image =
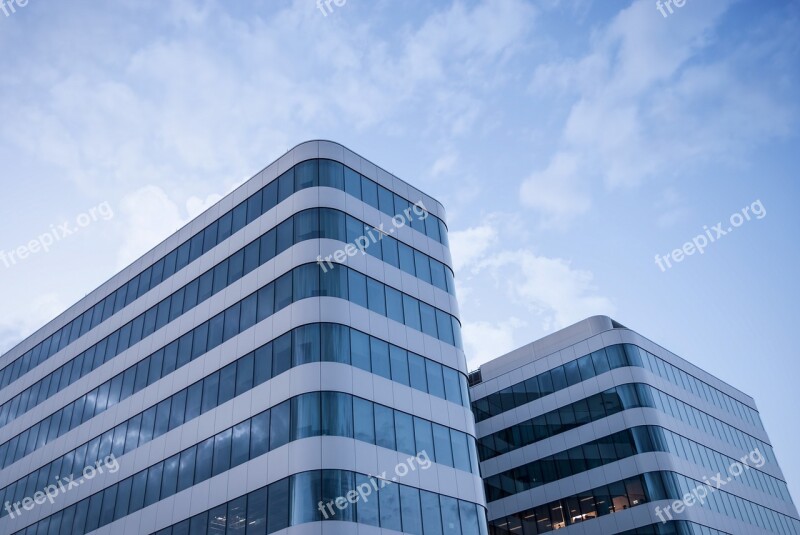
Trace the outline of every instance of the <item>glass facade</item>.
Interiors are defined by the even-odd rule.
[[[297,243],[311,239],[326,238],[351,243],[358,237],[372,229],[361,221],[338,210],[326,208],[313,208],[295,214],[188,283],[97,343],[0,406],[0,428],[88,374],[98,367],[188,312]],[[451,268],[390,236],[383,236],[365,251],[384,261],[454,295],[453,275]],[[385,316],[385,305],[378,303],[381,290],[373,281],[373,309],[379,306]],[[405,267],[398,262],[398,250],[416,260]],[[366,297],[358,293],[353,300],[366,307]],[[352,279],[355,286],[367,284],[365,278],[363,282]],[[299,282],[306,280],[298,276]]]
[[[331,436],[354,438],[465,471],[478,474],[478,463],[471,437],[462,432],[342,392],[320,391],[297,396],[217,434],[88,497],[71,507],[76,510],[90,509],[93,502],[98,502],[97,508],[106,512],[91,529],[96,529],[220,474],[248,461],[294,441],[310,437]],[[93,442],[89,448],[81,447],[79,455],[71,455],[60,463],[60,475],[79,477],[85,466],[93,466],[96,454],[101,459],[113,453],[117,458],[123,455],[129,439],[133,437],[131,448],[137,447],[136,434],[146,433],[149,438],[155,434],[149,425],[147,430],[142,428],[129,430],[118,449],[113,441]],[[166,409],[152,421],[157,429],[163,413],[163,428],[167,429],[170,419],[170,402]],[[185,412],[187,406],[173,407],[171,411]],[[434,442],[432,438],[434,432],[444,439]],[[72,528],[82,534],[84,528],[76,524]],[[72,512],[62,511],[56,515],[75,516]]]
[[[726,473],[729,467],[739,461],[661,427],[651,426],[638,426],[615,433],[495,475],[484,478],[487,502],[493,501],[639,454],[651,452],[666,452],[704,467],[711,473]],[[755,468],[751,467],[740,475],[739,479],[752,488],[792,504],[792,500],[785,482]]]
[[[389,373],[379,373],[386,378],[466,407],[468,400],[464,375],[452,369],[357,330],[343,325],[326,323],[301,326],[264,345],[157,404],[141,412],[0,490],[0,502],[17,502],[43,488],[59,475],[78,474],[86,466],[91,466],[111,453],[118,457],[138,447],[297,366],[313,362],[335,362],[354,366],[379,375],[372,363],[385,362],[390,368]],[[108,399],[117,402],[130,396],[175,370],[177,365],[177,353],[160,352],[121,374],[122,380],[111,379]],[[440,370],[436,375],[446,382],[446,390],[441,384],[432,389],[422,375],[419,381],[410,382],[408,369],[414,366]],[[355,439],[375,443],[376,434],[360,424],[355,425]],[[379,445],[395,450],[394,432],[390,425],[379,437]],[[373,410],[357,402],[354,408],[356,416],[371,416]],[[475,446],[474,439],[470,436],[466,447],[473,453]],[[445,432],[434,424],[433,433],[438,437]],[[447,439],[436,442],[446,449]],[[8,515],[3,508],[0,517]]]
[[[644,368],[712,404],[761,429],[763,425],[757,411],[660,358],[633,344],[622,344],[609,346],[542,373],[473,402],[473,410],[476,421],[482,421],[555,392],[615,369],[630,366]]]
[[[95,305],[0,370],[0,388],[4,388],[97,326],[170,277],[286,199],[295,192],[312,187],[326,187],[339,189],[388,215],[404,217],[412,228],[448,247],[447,229],[443,221],[427,211],[419,199],[409,200],[387,189],[339,162],[325,159],[311,159],[296,165],[218,218]]]
[[[749,452],[757,449],[764,455],[768,462],[777,463],[772,449],[770,445],[663,392],[649,385],[641,383],[631,383],[621,385],[480,438],[478,444],[481,460],[485,460],[551,437],[555,435],[633,408],[647,407],[657,409],[700,430],[724,440],[738,448],[743,452]]]
[[[461,347],[460,323],[454,316],[371,278],[366,277],[349,267],[340,266],[324,271],[315,263],[298,266],[215,316],[139,363],[136,367],[145,367],[149,358],[165,358],[175,356],[176,368],[188,363],[282,309],[302,299],[324,296],[349,299],[349,291],[357,293],[356,287],[363,281],[371,280],[378,289],[377,294],[385,296],[396,295],[403,299],[404,315],[392,318],[386,310],[383,314],[416,330],[435,336],[446,343]],[[0,457],[6,467],[109,408],[107,398],[97,397],[101,389],[109,389],[113,381],[121,382],[119,400],[123,399],[124,373],[84,396],[1,445]],[[118,346],[128,345],[131,337],[139,335],[127,327],[116,341]],[[435,324],[426,324],[424,331],[418,320],[421,309],[437,319]],[[370,301],[364,303],[354,302],[380,314],[380,308]],[[137,372],[136,379],[139,383],[139,390],[144,387],[145,375]],[[138,390],[135,382],[132,390],[124,390],[127,394]],[[355,282],[351,283],[353,273],[357,274]],[[65,414],[71,415],[67,421]]]
[[[650,502],[662,500],[682,500],[684,495],[703,483],[673,472],[650,472],[589,490],[535,507],[511,516],[489,521],[489,533],[497,535],[524,535],[544,533],[591,520],[595,518],[615,513]],[[721,490],[709,493],[709,500],[700,506],[774,533],[785,534],[800,534],[800,521]]]

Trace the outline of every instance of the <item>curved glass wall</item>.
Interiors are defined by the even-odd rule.
[[[599,487],[532,508],[510,516],[489,521],[489,530],[494,535],[527,535],[548,532],[584,522],[589,522],[593,519],[647,503],[662,500],[682,500],[685,495],[695,488],[708,485],[673,472],[651,472]],[[744,499],[722,490],[709,491],[706,502],[700,506],[777,534],[800,534],[800,521]]]
[[[240,249],[106,337],[0,406],[0,428],[88,374],[98,367],[144,339],[296,244],[306,240],[325,238],[351,243],[370,228],[361,221],[338,210],[326,208],[311,208],[297,213]],[[454,284],[451,268],[390,236],[385,236],[365,249],[368,253],[447,292],[454,294]]]
[[[266,534],[309,522],[332,521],[355,522],[418,535],[485,535],[485,510],[477,504],[354,472],[341,470],[316,470],[295,474],[204,512],[173,526],[159,531],[157,535],[170,534]],[[82,535],[152,504],[149,498],[157,485],[150,485],[149,475],[145,471],[145,478],[131,478],[130,488],[115,488],[113,492],[100,492],[15,533],[21,535],[36,533],[68,533]],[[348,495],[355,496],[359,499],[340,509],[333,506],[334,515],[324,505]],[[175,477],[180,478],[181,464],[177,464]],[[163,480],[163,473],[157,476]]]
[[[740,463],[740,459],[734,459],[661,427],[653,426],[639,426],[606,436],[517,467],[484,479],[487,502],[491,502],[607,464],[639,454],[651,452],[667,452],[706,468],[712,473],[727,473],[733,464]],[[742,472],[737,479],[748,486],[792,504],[792,500],[785,482],[769,475],[748,464],[748,469]]]
[[[88,513],[84,528],[88,532],[103,526],[227,471],[290,442],[310,437],[333,436],[352,438],[411,455],[416,458],[413,465],[410,459],[406,469],[421,470],[429,468],[431,461],[478,475],[477,458],[470,459],[469,438],[466,434],[346,393],[327,391],[319,391],[299,395],[219,433],[84,499]],[[62,464],[62,471],[70,469]]]
[[[394,193],[336,161],[324,159],[311,159],[296,165],[230,210],[117,289],[95,305],[0,370],[0,390],[10,384],[167,279],[271,209],[297,191],[313,187],[329,187],[341,190],[388,215],[402,217],[407,220],[412,228],[448,247],[447,229],[443,221],[429,213],[418,200],[408,200]]]
[[[724,440],[745,452],[759,450],[769,462],[777,464],[772,447],[768,444],[729,425],[649,385],[641,383],[630,383],[617,386],[574,403],[570,404],[501,430],[478,439],[478,447],[481,460],[483,461],[539,441],[544,440],[558,434],[630,409],[644,407],[657,409],[700,430]]]
[[[479,422],[614,369],[631,366],[643,368],[759,428],[764,429],[757,411],[680,369],[637,346],[630,344],[619,344],[606,347],[474,401],[472,405],[475,419]]]
[[[325,296],[345,299],[457,347],[461,347],[460,324],[455,317],[426,303],[345,266],[338,265],[326,271],[321,270],[317,264],[304,264],[293,269],[194,329],[160,350],[176,352],[176,366],[185,364],[235,336],[289,305],[306,298]],[[109,381],[71,404],[0,445],[0,455],[3,459],[3,468],[17,461],[105,410],[108,403]],[[126,328],[119,337],[118,344],[126,344],[130,337],[136,334]],[[69,422],[63,419],[65,409],[71,411]],[[98,352],[93,359],[103,359]]]
[[[468,394],[463,373],[352,328],[338,324],[324,323],[300,326],[244,356],[90,440],[0,490],[0,503],[7,501],[14,503],[43,489],[59,476],[76,474],[112,453],[118,457],[135,449],[167,432],[297,366],[313,362],[334,362],[354,366],[468,408]],[[188,361],[188,356],[181,357],[179,351],[166,349],[146,358],[100,387],[104,394],[92,399],[108,400],[108,408],[157,381]],[[62,418],[54,419],[49,432],[58,437],[63,422],[70,422],[74,412],[83,414],[82,409],[65,408]],[[470,458],[476,458],[474,439],[470,437],[467,444]],[[444,434],[438,427],[434,427],[434,440],[442,443]],[[464,466],[463,447],[455,450],[460,466]],[[390,444],[389,436],[381,438],[382,444]],[[86,405],[85,397],[77,403],[78,408]],[[0,518],[8,513],[1,509]]]

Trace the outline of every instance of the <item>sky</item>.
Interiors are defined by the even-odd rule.
[[[114,2],[31,0],[11,10],[6,0],[0,16],[0,252],[0,352],[15,345],[295,145],[311,138],[336,140],[441,201],[446,208],[469,368],[591,315],[606,314],[754,397],[795,499],[800,497],[800,428],[797,424],[799,352],[795,334],[798,300],[800,168],[800,0],[690,0],[661,14],[654,0],[340,0],[320,9],[315,1],[118,0]],[[7,257],[21,245],[29,252],[25,258]]]

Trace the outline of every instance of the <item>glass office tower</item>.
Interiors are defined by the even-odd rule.
[[[529,535],[562,529],[568,534],[669,534],[694,535],[800,533],[800,521],[753,399],[609,318],[600,316],[588,319],[485,364],[469,376],[491,535]]]
[[[387,533],[486,535],[485,503],[478,462],[443,207],[439,203],[335,142],[313,141],[297,146],[0,359],[0,532],[31,535],[146,534]]]

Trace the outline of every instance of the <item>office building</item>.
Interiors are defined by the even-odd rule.
[[[443,206],[433,199],[337,143],[312,140],[293,149],[0,358],[0,533],[37,534],[291,534],[388,533],[486,535],[485,502],[480,478]]]
[[[800,533],[798,514],[752,398],[607,317],[597,315],[482,365],[469,379],[488,509],[489,530],[492,535],[530,535],[564,529],[564,534],[614,534],[747,535]]]

